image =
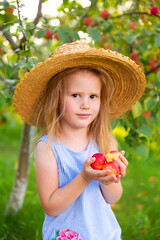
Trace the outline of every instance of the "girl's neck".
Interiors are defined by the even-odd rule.
[[[79,152],[84,151],[86,149],[90,139],[88,132],[88,130],[84,128],[85,129],[78,129],[75,131],[68,130],[66,129],[62,129],[61,134],[60,132],[58,140],[67,147],[74,151]]]

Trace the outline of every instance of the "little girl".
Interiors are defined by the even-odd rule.
[[[43,135],[38,141],[36,145],[35,158],[36,178],[38,190],[42,206],[45,212],[45,218],[43,226],[43,240],[50,240],[55,237],[55,233],[57,229],[61,230],[67,228],[71,229],[79,234],[83,240],[117,240],[121,239],[121,229],[111,209],[110,204],[116,203],[120,198],[122,194],[122,187],[120,178],[126,176],[126,169],[128,162],[124,156],[124,151],[121,151],[120,160],[116,158],[114,160],[120,165],[121,175],[108,175],[109,170],[94,170],[90,165],[96,160],[91,156],[98,152],[105,154],[109,151],[117,149],[117,142],[111,133],[110,124],[111,120],[119,117],[131,107],[139,99],[143,92],[145,87],[145,79],[144,75],[139,67],[136,63],[116,52],[102,49],[95,49],[80,41],[72,43],[66,44],[59,47],[52,53],[50,58],[39,64],[27,74],[26,74],[17,87],[14,97],[14,106],[16,110],[26,122],[43,129]]]

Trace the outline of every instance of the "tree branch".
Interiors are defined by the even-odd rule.
[[[19,4],[19,0],[16,0],[17,4],[18,16],[20,25],[22,28],[22,32],[24,40],[24,44],[26,41],[26,39],[24,31],[23,24],[21,18],[20,11],[19,7],[20,9]],[[22,44],[20,44],[20,48],[22,49]],[[24,49],[25,51],[25,43],[23,47]]]
[[[0,24],[0,31],[3,31],[3,34],[10,44],[12,48],[14,51],[19,48],[21,48],[22,44],[23,43],[24,43],[26,39],[25,40],[25,36],[24,35],[20,42],[20,46],[17,45],[14,41],[11,35],[8,31],[5,31],[5,27],[4,26]],[[39,21],[40,18],[42,14],[42,6],[43,0],[39,0],[39,2],[37,14],[33,22],[35,26],[36,26]]]
[[[0,23],[0,30],[3,31],[3,34],[10,44],[13,50],[15,50],[19,48],[19,47],[14,41],[12,37],[9,33],[10,32],[3,30],[5,29],[4,26],[3,27]]]
[[[39,20],[42,15],[42,6],[43,0],[39,0],[38,9],[37,14],[33,22],[34,25],[36,26],[38,24]]]
[[[149,70],[145,71],[145,74],[146,76],[158,69],[160,67],[160,63],[157,63],[154,67]]]
[[[114,16],[110,16],[109,19],[113,19],[118,18],[125,16],[140,15],[146,15],[150,16],[154,17],[152,16],[160,18],[160,15],[151,15],[151,14],[147,12],[134,11],[132,12],[128,12],[120,15]]]
[[[34,27],[35,30],[37,23],[38,25],[39,20],[42,15],[42,6],[43,0],[39,0],[38,9],[37,14],[33,22],[33,24],[35,25],[35,29]],[[25,41],[25,37],[24,35],[20,42],[20,46],[22,46],[22,42],[23,44]],[[33,30],[30,30],[31,35],[33,32]]]

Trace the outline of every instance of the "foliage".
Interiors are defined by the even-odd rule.
[[[18,82],[23,77],[25,72],[28,71],[40,61],[42,61],[60,44],[77,40],[84,39],[92,46],[107,48],[118,51],[132,58],[137,64],[141,66],[146,75],[147,82],[146,89],[142,97],[131,110],[127,113],[127,117],[117,120],[112,124],[115,129],[116,135],[121,144],[121,139],[125,140],[122,145],[133,155],[137,154],[139,157],[147,159],[154,150],[155,143],[160,141],[159,135],[160,131],[160,103],[159,99],[160,95],[160,29],[159,25],[160,19],[160,2],[156,0],[130,1],[124,0],[119,1],[115,0],[113,1],[91,0],[89,7],[83,7],[81,1],[64,0],[58,9],[56,17],[46,15],[42,17],[41,10],[46,1],[39,1],[39,8],[33,23],[21,15],[21,9],[25,7],[20,1],[9,1],[3,0],[0,4],[1,8],[0,27],[1,31],[0,40],[0,53],[2,57],[0,60],[0,77],[1,81],[0,86],[0,121],[2,125],[7,119],[6,109],[12,102],[12,96]],[[123,131],[128,131],[125,137],[121,136],[120,126],[123,126]],[[102,12],[108,10],[108,16],[104,18]],[[152,13],[152,7],[156,8],[157,13]],[[87,24],[86,17],[91,20]]]

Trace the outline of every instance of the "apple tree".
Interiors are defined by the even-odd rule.
[[[126,149],[126,155],[143,159],[157,159],[158,153],[157,142],[160,142],[160,103],[159,99],[160,95],[160,29],[159,25],[160,21],[160,4],[159,0],[137,0],[133,1],[125,0],[114,0],[112,1],[98,0],[83,1],[79,0],[63,0],[59,5],[56,16],[46,15],[42,14],[43,6],[50,0],[40,0],[37,9],[37,13],[33,21],[29,21],[26,17],[21,14],[21,9],[25,7],[22,0],[10,1],[3,0],[0,4],[0,9],[1,13],[0,18],[0,78],[1,82],[0,87],[0,124],[7,122],[7,115],[6,110],[11,106],[13,93],[17,84],[24,75],[26,71],[28,71],[39,62],[47,58],[52,51],[61,44],[78,40],[83,39],[92,46],[101,47],[122,53],[122,54],[130,57],[142,68],[146,75],[146,89],[142,97],[123,118],[113,122],[113,132],[119,141],[122,148]],[[8,208],[16,212],[22,205],[27,183],[27,175],[29,163],[29,155],[31,139],[33,134],[33,128],[25,123],[22,134],[18,168],[15,181]],[[22,193],[21,197],[14,192]]]

